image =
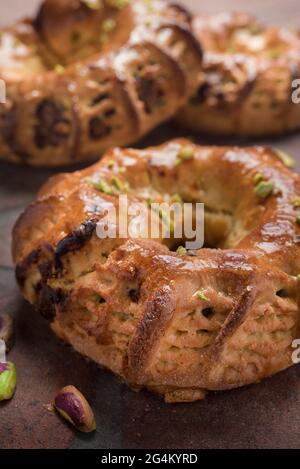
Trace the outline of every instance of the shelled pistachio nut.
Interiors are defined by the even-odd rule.
[[[54,405],[59,414],[81,432],[88,433],[94,431],[96,428],[96,424],[93,412],[89,404],[85,398],[79,390],[73,386],[66,386],[56,396],[54,401]]]
[[[6,400],[10,400],[13,396],[15,391],[16,385],[16,370],[15,366],[12,362],[8,362],[6,363],[0,363],[0,401]]]

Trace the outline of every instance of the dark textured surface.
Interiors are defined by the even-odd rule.
[[[59,342],[50,331],[47,324],[21,299],[15,283],[10,254],[10,231],[15,220],[27,203],[32,200],[37,189],[54,171],[18,167],[1,163],[0,168],[0,311],[12,313],[15,317],[17,333],[16,345],[8,358],[16,363],[18,374],[18,388],[14,399],[6,404],[0,404],[0,448],[118,448],[276,448],[280,447],[297,448],[300,442],[300,367],[294,367],[257,385],[222,393],[212,394],[204,401],[192,404],[166,405],[154,396],[146,392],[136,393],[128,389],[109,373],[99,369]],[[74,384],[86,395],[95,411],[98,428],[94,435],[77,434],[56,416],[44,407],[51,402],[57,390],[68,384]],[[219,0],[208,3],[195,0],[185,1],[195,8],[213,12],[226,9],[244,9],[255,12],[265,20],[295,25],[299,18],[295,13],[299,7],[298,0],[236,1]],[[29,12],[39,1],[29,0],[2,1],[0,7],[0,21],[10,20],[22,12]],[[269,143],[292,153],[296,158],[300,170],[300,135],[283,138]],[[148,137],[144,144],[154,144],[172,136],[180,136],[180,130],[167,126]],[[198,138],[199,143],[207,142],[204,138]],[[211,143],[223,143],[214,139]]]

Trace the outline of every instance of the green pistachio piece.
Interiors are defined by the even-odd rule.
[[[279,48],[273,47],[275,48],[270,49],[269,52],[269,57],[273,59],[278,59],[282,54],[282,50]]]
[[[131,2],[131,0],[106,0],[107,4],[112,7],[120,9],[122,9],[129,5]]]
[[[297,216],[296,218],[296,222],[299,226],[300,224],[300,216]]]
[[[180,255],[184,255],[188,252],[187,251],[183,246],[179,246],[177,249],[176,253]]]
[[[63,75],[65,71],[65,67],[64,66],[60,64],[56,64],[54,68],[54,70],[57,74],[62,75]]]
[[[274,185],[272,182],[268,181],[262,181],[256,186],[255,191],[256,193],[259,197],[264,199],[270,196],[272,193],[274,189]]]
[[[105,20],[104,20],[102,24],[102,30],[107,33],[113,31],[115,29],[116,25],[116,21],[114,19],[110,18],[109,18]]]
[[[199,299],[205,301],[210,301],[209,298],[207,298],[204,292],[200,290],[198,291],[193,295],[195,296]]]
[[[256,173],[253,180],[254,180],[254,184],[256,185],[257,184],[263,180],[263,176],[262,173]]]
[[[293,207],[295,208],[299,208],[300,206],[300,197],[296,197],[293,201]]]
[[[179,204],[183,203],[183,201],[180,195],[178,194],[174,194],[171,199],[172,202],[175,203],[181,203]]]
[[[96,189],[99,190],[99,191],[109,195],[112,195],[113,192],[112,189],[106,181],[102,180],[100,180],[96,181],[92,180],[87,181]]]
[[[103,4],[102,5],[102,0],[81,0],[81,2],[87,6],[89,8],[94,10],[98,10],[98,9],[102,8]]]
[[[190,146],[184,146],[178,151],[177,156],[175,162],[175,166],[177,166],[181,164],[183,162],[192,159],[194,156],[194,151],[192,147]]]
[[[192,147],[186,146],[180,149],[177,155],[177,159],[178,158],[181,160],[187,160],[193,158],[194,154],[194,151]]]
[[[6,400],[10,400],[13,396],[15,391],[16,385],[16,370],[15,366],[11,361],[6,363],[0,363],[0,402]]]
[[[110,169],[113,169],[115,165],[115,161],[113,160],[109,160],[107,167]]]
[[[275,152],[280,160],[289,168],[291,169],[294,168],[295,164],[294,158],[290,155],[282,150],[276,149]]]
[[[125,185],[119,178],[115,177],[113,177],[111,182],[113,187],[119,191],[121,192],[125,190]]]
[[[261,32],[261,27],[259,25],[253,24],[255,25],[252,25],[248,28],[249,32],[253,35],[255,35]]]

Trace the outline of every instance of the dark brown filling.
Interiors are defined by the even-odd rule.
[[[148,114],[152,113],[155,108],[159,105],[163,97],[163,92],[158,86],[155,80],[148,78],[144,78],[140,76],[136,77],[137,87],[137,91],[139,100],[143,102],[145,111]]]
[[[38,106],[36,112],[37,123],[35,126],[35,141],[38,148],[42,149],[48,146],[57,146],[63,143],[68,139],[71,132],[71,124],[69,120],[64,117],[64,110],[62,106],[49,99],[44,99]]]
[[[89,130],[89,134],[91,139],[93,140],[97,140],[101,138],[103,138],[107,136],[111,133],[112,129],[107,125],[102,117],[95,117],[90,121]]]

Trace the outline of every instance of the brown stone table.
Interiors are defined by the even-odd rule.
[[[15,283],[10,254],[10,234],[12,225],[27,203],[33,199],[35,191],[54,171],[33,169],[0,163],[0,311],[9,311],[15,315],[17,335],[16,345],[9,357],[18,367],[18,387],[15,397],[10,403],[0,404],[0,448],[188,448],[298,448],[300,440],[300,368],[296,366],[259,384],[232,391],[212,394],[204,401],[192,404],[166,405],[148,392],[136,394],[128,389],[109,373],[99,369],[58,341],[49,330],[47,324],[21,299]],[[98,424],[98,431],[91,436],[76,434],[54,414],[47,411],[45,407],[59,388],[67,384],[75,384],[86,394],[95,410]],[[209,1],[185,0],[194,10],[215,12],[227,9],[243,9],[257,14],[265,21],[296,26],[299,21],[299,0],[241,0],[237,1],[215,0]],[[5,23],[23,14],[31,13],[38,4],[39,0],[0,0],[0,23]],[[267,143],[290,152],[296,157],[300,170],[300,136],[294,135]],[[160,142],[170,136],[178,135],[179,130],[165,125],[140,144]],[[213,143],[222,144],[221,140],[211,139]],[[207,142],[205,138],[201,136],[198,142]]]

